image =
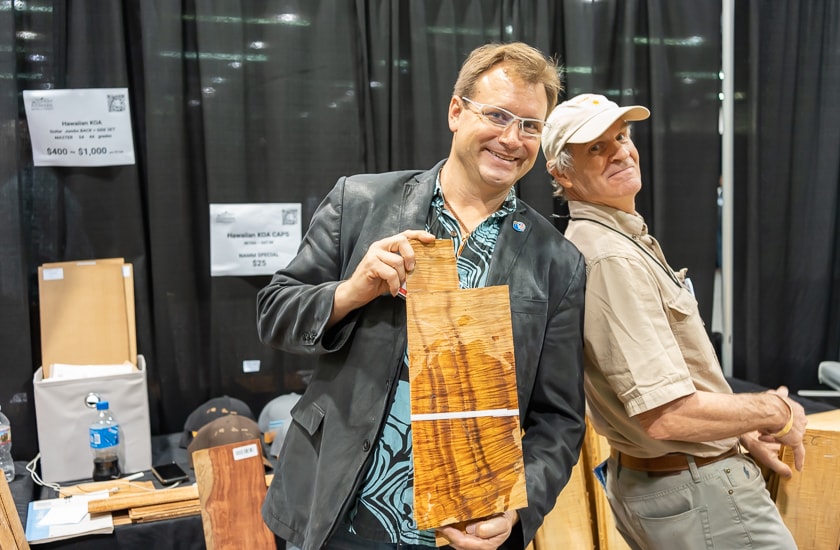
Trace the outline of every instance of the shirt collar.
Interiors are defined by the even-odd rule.
[[[513,187],[511,187],[504,201],[496,212],[493,213],[490,217],[504,217],[516,211],[517,205],[517,198]],[[442,189],[440,183],[440,170],[436,176],[435,187],[432,200],[432,206],[437,208],[442,209],[444,205]]]
[[[637,213],[629,213],[612,207],[580,201],[569,201],[568,203],[571,219],[582,218],[594,219],[611,227],[631,236],[640,237],[644,236],[648,234],[648,228],[642,216]]]

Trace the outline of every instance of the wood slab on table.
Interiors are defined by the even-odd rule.
[[[196,451],[192,454],[201,506],[201,515],[207,550],[247,549],[251,550],[276,549],[275,538],[263,521],[260,511],[267,491],[261,443],[259,439],[255,439]]]

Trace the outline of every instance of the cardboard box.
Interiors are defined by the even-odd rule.
[[[89,427],[97,417],[95,406],[96,401],[108,401],[111,410],[121,429],[120,434],[123,444],[123,459],[121,463],[123,473],[131,473],[150,469],[152,456],[146,369],[145,361],[142,355],[137,356],[137,370],[129,373],[77,379],[44,379],[42,367],[36,371],[33,380],[36,419],[42,479],[48,482],[62,482],[91,478],[93,469],[92,457],[89,446]]]
[[[94,365],[99,364],[118,364],[128,361],[136,365],[137,357],[133,272],[131,264],[126,264],[122,258],[70,262],[48,263],[39,267],[39,289],[42,363],[44,370],[44,378],[50,378],[52,364],[58,363]]]

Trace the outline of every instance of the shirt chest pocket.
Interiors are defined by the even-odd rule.
[[[704,323],[699,313],[697,303],[694,297],[687,289],[682,288],[666,303],[666,311],[672,332],[682,352],[689,369],[699,371],[718,365],[714,350],[706,332]]]

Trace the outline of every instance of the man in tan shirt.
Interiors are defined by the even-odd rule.
[[[656,240],[648,234],[644,219],[635,211],[635,197],[641,188],[640,158],[630,136],[629,122],[647,119],[650,111],[642,106],[620,107],[601,95],[582,94],[555,107],[543,132],[542,147],[558,194],[568,199],[571,218],[566,235],[586,257],[587,277],[584,330],[585,386],[589,415],[596,430],[607,438],[613,451],[606,465],[606,488],[619,530],[632,548],[771,548],[788,549],[797,547],[771,499],[756,462],[740,453],[739,442],[757,460],[785,477],[793,473],[778,457],[780,445],[792,446],[797,470],[803,468],[804,456],[803,437],[807,418],[802,407],[787,397],[785,386],[764,393],[734,394],[725,379],[701,319],[685,270],[672,270]]]

